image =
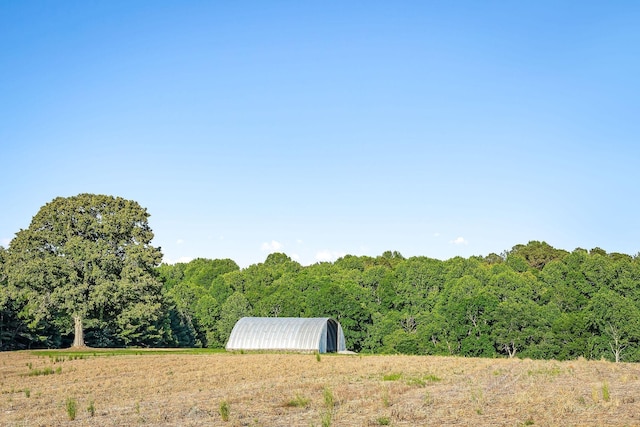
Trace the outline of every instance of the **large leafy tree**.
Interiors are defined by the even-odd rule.
[[[22,312],[35,328],[49,327],[53,323],[61,335],[69,334],[73,324],[74,346],[84,346],[84,329],[88,329],[88,343],[99,346],[114,345],[148,345],[157,343],[161,339],[162,305],[161,282],[156,278],[155,267],[160,263],[162,256],[160,249],[151,245],[153,234],[148,222],[149,213],[136,202],[106,195],[81,194],[73,197],[59,197],[42,207],[34,217],[28,229],[19,231],[9,246],[6,268],[9,284],[15,287],[18,299],[27,302]]]

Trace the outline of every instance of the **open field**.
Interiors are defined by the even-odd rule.
[[[94,425],[107,426],[141,425],[208,426],[332,426],[495,425],[510,426],[531,425],[556,426],[577,425],[640,425],[640,364],[576,361],[565,362],[521,360],[402,356],[362,356],[271,354],[235,354],[200,352],[82,352],[0,352],[0,426]]]

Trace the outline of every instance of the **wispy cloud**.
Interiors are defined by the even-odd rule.
[[[450,242],[451,244],[460,245],[467,245],[468,243],[468,242],[465,238],[460,236]]]
[[[283,248],[283,244],[277,241],[273,240],[270,242],[266,242],[261,245],[261,247],[262,251],[275,252],[280,250]]]
[[[329,262],[334,261],[337,259],[346,255],[346,253],[337,251],[324,250],[316,253],[315,257],[316,261],[323,262]]]

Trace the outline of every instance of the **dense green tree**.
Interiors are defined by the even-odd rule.
[[[227,342],[233,328],[239,319],[252,314],[252,309],[246,297],[241,293],[235,292],[220,306],[220,318],[216,325],[216,330],[217,334],[215,340],[219,346],[224,346]]]
[[[201,258],[197,258],[186,264],[184,271],[184,280],[208,289],[216,278],[221,275],[234,271],[239,271],[238,265],[233,261],[229,259],[215,259],[213,260]]]
[[[471,276],[463,276],[454,283],[442,296],[436,309],[442,322],[438,341],[445,343],[450,354],[472,356],[491,356],[496,352],[490,339],[491,329],[495,309],[499,302],[495,289],[482,284],[479,280]]]
[[[112,345],[154,345],[162,341],[162,309],[161,286],[154,269],[160,263],[162,255],[159,249],[151,245],[153,234],[148,223],[149,213],[136,202],[109,196],[86,194],[67,198],[59,197],[42,207],[34,217],[28,229],[19,231],[9,246],[7,261],[8,283],[16,288],[18,300],[26,301],[21,315],[29,319],[32,329],[43,331],[53,324],[62,336],[74,330],[74,345],[84,345],[84,328],[104,332],[102,342]]]
[[[0,350],[10,350],[23,348],[27,345],[29,340],[21,339],[21,332],[24,332],[24,323],[18,317],[15,302],[10,291],[8,284],[7,276],[5,269],[6,250],[0,245]]]
[[[187,264],[183,263],[169,264],[163,263],[156,269],[158,276],[159,280],[163,283],[165,290],[170,290],[174,286],[179,283],[183,281],[185,276],[185,271]]]
[[[538,270],[542,270],[546,264],[554,260],[561,259],[568,254],[566,251],[556,249],[545,242],[531,241],[526,245],[517,245],[513,247],[509,255],[517,255],[522,257],[530,267]]]
[[[444,267],[441,261],[424,257],[412,257],[402,262],[398,263],[395,269],[395,286],[396,296],[395,307],[401,311],[406,311],[416,314],[423,311],[432,309],[436,302],[438,296],[444,287]]]
[[[640,354],[637,347],[640,343],[640,325],[638,321],[640,317],[640,309],[630,300],[609,289],[602,289],[594,295],[589,304],[588,317],[589,326],[594,334],[593,339],[595,356],[603,356],[610,355],[615,362],[619,362],[624,358],[629,361],[638,361]]]

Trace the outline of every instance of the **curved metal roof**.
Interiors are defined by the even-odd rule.
[[[344,336],[342,328],[338,322],[330,318],[288,318],[244,317],[237,322],[232,331],[226,346],[226,350],[273,350],[296,351],[316,351],[321,353],[345,350]]]

